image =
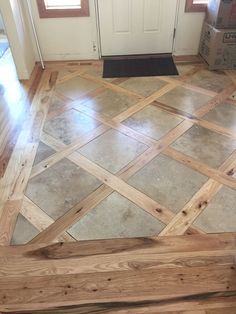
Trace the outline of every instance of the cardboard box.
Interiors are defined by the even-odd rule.
[[[209,0],[208,6],[207,21],[208,23],[216,28],[236,28],[236,0]]]
[[[206,61],[209,65],[209,69],[213,70],[222,69],[236,69],[236,29],[217,29],[210,25],[205,22],[203,28],[201,40],[200,45],[200,54]]]

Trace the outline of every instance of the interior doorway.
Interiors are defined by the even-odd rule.
[[[15,80],[17,78],[17,74],[16,69],[9,42],[7,35],[6,29],[5,27],[3,18],[0,11],[0,84],[5,87],[7,81],[9,81],[10,77]]]
[[[15,64],[10,47],[10,46],[2,16],[0,15],[0,88],[0,154],[2,163],[0,169],[0,179],[3,176],[9,160],[18,135],[23,123],[27,109],[26,94],[24,86],[18,77]]]

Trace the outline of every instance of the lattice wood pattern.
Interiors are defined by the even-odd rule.
[[[12,105],[0,109],[0,152],[0,311],[12,313],[37,313],[38,309],[50,313],[133,313],[214,314],[234,314],[236,309],[235,254],[236,245],[234,232],[236,205],[236,145],[236,131],[233,112],[236,108],[236,71],[208,72],[204,64],[196,63],[179,65],[180,76],[154,78],[147,80],[140,78],[135,83],[129,78],[106,80],[101,78],[102,65],[100,61],[88,62],[62,62],[48,63],[45,72],[36,67],[31,80],[24,84],[26,92],[17,85],[22,93],[18,104],[24,107],[17,120],[9,109]],[[139,213],[142,225],[138,232],[145,228],[145,222],[150,223],[150,238],[105,240],[83,242],[73,228],[97,209],[101,211],[109,198],[108,206],[115,207],[117,198]],[[52,187],[54,195],[58,192],[55,182],[62,185],[68,193],[74,188],[66,176],[68,164],[76,175],[77,188],[82,190],[88,179],[92,186],[78,201],[61,193],[62,206],[54,207],[49,204],[48,190]],[[173,197],[171,192],[161,199],[161,194],[150,193],[152,180],[156,173],[147,172],[146,179],[141,173],[154,162],[153,170],[159,169],[160,189],[171,179],[171,173],[178,174],[182,181],[173,176],[173,182],[181,182],[185,188],[179,189],[176,197],[169,206],[168,199]],[[105,154],[104,137],[113,139],[116,134],[128,152],[117,157],[112,151],[114,159],[104,161],[87,152],[88,145],[95,145],[95,151],[100,150]],[[205,220],[210,220],[209,207],[218,221],[216,231],[222,234],[207,235],[208,230],[197,225],[198,218],[205,214]],[[153,124],[161,125],[160,134],[153,133],[139,116],[151,107],[153,115],[148,115]],[[212,138],[203,149],[191,149],[188,133],[197,131],[196,139],[204,144],[205,136]],[[76,130],[76,122],[71,129],[68,121],[64,128],[57,128],[61,121],[72,110],[71,122],[77,114],[82,128]],[[28,229],[32,231],[30,237],[22,238],[19,244],[28,243],[24,246],[9,246]],[[107,99],[116,101],[117,97],[123,101],[114,104],[114,113],[106,103]],[[115,211],[105,223],[115,229]],[[47,147],[47,152],[38,156],[42,147]],[[102,107],[97,107],[99,96],[103,100]],[[126,225],[128,230],[133,224],[131,218]],[[61,163],[66,163],[66,167],[54,169]],[[166,160],[172,165],[168,174]],[[136,148],[128,155],[129,145]],[[140,186],[143,177],[147,185]],[[56,172],[56,181],[50,181]],[[165,100],[172,95],[171,102]],[[122,218],[128,218],[126,211]],[[5,92],[0,89],[0,97]],[[222,124],[222,111],[225,118]],[[132,294],[129,288],[132,282]],[[159,115],[156,121],[156,110]],[[179,93],[182,98],[178,101]]]
[[[23,125],[13,151],[2,176],[0,188],[1,193],[0,238],[1,245],[10,245],[19,212],[40,232],[29,242],[34,243],[49,243],[53,241],[75,241],[74,237],[67,232],[69,228],[115,191],[160,221],[165,226],[159,236],[205,233],[193,224],[198,216],[202,213],[222,187],[227,187],[235,191],[236,183],[234,176],[236,169],[236,151],[233,150],[219,167],[213,167],[173,147],[172,144],[194,126],[201,127],[233,141],[236,140],[236,133],[231,129],[204,119],[205,114],[222,104],[235,106],[236,102],[232,95],[235,91],[236,71],[225,71],[224,76],[229,82],[219,90],[215,91],[208,88],[199,87],[193,80],[194,75],[206,70],[204,65],[200,64],[183,66],[185,73],[177,77],[160,77],[163,86],[151,92],[147,96],[131,89],[126,84],[130,79],[126,78],[122,79],[106,80],[101,78],[101,62],[83,63],[49,63],[47,68],[43,73],[26,120]],[[99,180],[102,184],[58,218],[54,219],[28,197],[24,194],[28,181],[47,171],[65,157]],[[128,183],[129,179],[160,154],[178,162],[209,178],[201,187],[177,213]],[[79,149],[110,130],[115,130],[132,139],[145,145],[146,149],[114,174],[80,153]],[[46,132],[44,128],[46,122],[72,109],[97,121],[97,126],[77,137],[68,144]],[[180,122],[158,139],[139,131],[122,122],[151,105],[175,117],[180,118]],[[93,109],[87,104],[106,91],[111,91],[135,99],[134,103],[126,109],[111,117]],[[178,87],[182,87],[186,90],[208,96],[209,100],[202,104],[198,109],[191,113],[163,103],[160,99]],[[60,92],[57,87],[75,78],[82,79],[89,83],[94,85],[90,90],[73,99]],[[34,160],[40,140],[55,152],[35,165]],[[52,106],[55,96],[59,102],[58,106]],[[35,70],[35,78],[39,77],[39,71]]]

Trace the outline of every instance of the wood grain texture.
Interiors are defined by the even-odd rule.
[[[235,257],[236,234],[227,234],[208,235],[193,226],[195,220],[224,186],[235,189],[236,157],[235,151],[219,168],[213,169],[202,162],[169,147],[195,124],[219,134],[235,140],[236,134],[232,129],[205,120],[204,115],[225,102],[236,105],[231,95],[236,90],[235,81],[235,71],[225,71],[225,75],[233,81],[220,92],[216,92],[191,83],[191,77],[207,67],[196,60],[185,74],[175,77],[164,77],[160,78],[167,85],[146,97],[118,84],[130,79],[124,78],[106,81],[101,78],[101,61],[49,62],[43,74],[36,69],[32,76],[33,85],[29,82],[24,82],[25,88],[32,103],[16,138],[12,137],[13,149],[9,146],[9,154],[2,155],[0,187],[0,268],[0,312],[18,313],[100,313],[141,314],[145,313],[194,314],[233,314],[236,306]],[[162,232],[154,238],[129,239],[76,242],[67,230],[115,191],[166,225]],[[66,158],[101,181],[101,186],[89,194],[56,220],[52,219],[46,208],[42,208],[24,195],[28,182]],[[194,194],[178,213],[165,206],[129,184],[129,178],[141,170],[160,154],[165,155],[197,172],[209,177],[208,181]],[[113,174],[77,151],[110,130],[115,130],[132,139],[147,146],[147,150],[135,157],[118,172]],[[180,124],[166,132],[159,140],[123,124],[124,120],[144,109],[151,104],[166,113],[183,119]],[[72,109],[77,113],[99,121],[100,125],[84,134],[78,136],[68,145],[48,134],[43,127],[46,120],[54,119]],[[212,97],[195,112],[190,113],[156,101],[159,97],[173,91],[177,86]],[[133,105],[110,117],[89,104],[108,91],[136,98]],[[24,246],[12,247],[8,246],[15,228],[16,220],[19,213],[41,233]],[[85,79],[88,84],[96,82],[95,88],[73,100],[59,88],[61,84],[70,84],[76,77]],[[33,166],[35,155],[40,141],[55,151]],[[5,136],[12,130],[11,125],[4,122],[0,127],[0,150],[7,142]],[[53,96],[57,101],[53,102]]]
[[[174,237],[167,237],[158,239],[150,238],[92,241],[87,241],[75,243],[60,243],[47,246],[41,244],[18,247],[0,247],[0,310],[4,312],[15,312],[54,309],[68,310],[77,309],[79,313],[136,313],[145,313],[146,309],[150,309],[151,313],[172,311],[174,306],[183,311],[191,310],[216,309],[226,307],[228,302],[236,307],[236,274],[235,270],[236,234],[230,234],[216,235],[205,235]]]
[[[28,115],[25,120],[10,160],[4,175],[0,182],[0,189],[1,193],[0,198],[0,245],[9,245],[12,237],[17,216],[20,211],[24,194],[24,191],[27,185],[39,141],[40,134],[46,118],[49,103],[52,92],[52,87],[55,83],[56,77],[55,72],[52,72],[45,70],[42,80],[38,87],[37,94],[34,99]]]
[[[168,225],[160,234],[160,236],[175,235],[180,235],[184,233],[188,228],[203,211],[208,205],[212,199],[223,186],[218,180],[209,179],[202,187],[184,207],[174,218]],[[220,170],[224,173],[229,177],[232,176],[236,173],[236,151],[221,165]]]

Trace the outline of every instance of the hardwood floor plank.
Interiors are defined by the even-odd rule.
[[[85,241],[74,243],[59,243],[47,246],[42,244],[13,247],[0,247],[0,259],[6,262],[0,264],[0,311],[19,313],[24,311],[57,310],[77,310],[81,313],[144,313],[162,313],[173,312],[177,307],[179,311],[199,311],[233,307],[236,303],[236,280],[235,271],[236,233],[220,234],[171,237],[165,237],[157,239],[149,238]]]
[[[10,161],[7,168],[4,176],[0,182],[0,190],[1,194],[0,199],[0,245],[6,245],[10,243],[16,220],[17,214],[19,213],[21,204],[22,204],[23,194],[28,181],[36,152],[38,146],[40,133],[45,120],[52,90],[52,83],[51,78],[55,83],[55,74],[45,70],[41,83],[38,88],[38,93],[33,101],[30,114],[25,122],[16,144]],[[16,201],[19,206],[14,206]],[[9,211],[9,205],[12,210]]]
[[[60,308],[48,309],[40,311],[36,310],[33,314],[43,313],[52,314],[50,313],[56,314],[60,313],[67,314],[75,313],[86,314],[98,313],[99,314],[115,314],[144,314],[148,313],[155,314],[163,314],[165,313],[170,314],[187,314],[190,310],[190,314],[192,310],[194,314],[195,314],[196,308],[202,311],[212,310],[211,314],[215,314],[214,312],[216,309],[219,310],[216,314],[234,314],[234,312],[232,313],[231,309],[234,309],[236,304],[235,297],[230,295],[226,293],[219,293],[217,294],[212,294],[201,296],[199,296],[199,301],[195,301],[194,298],[189,298],[185,301],[184,298],[175,299],[170,302],[166,301],[156,302],[149,302],[149,304],[144,302],[140,302],[135,304],[128,303],[122,304],[104,304],[100,303],[99,305],[87,306],[87,305],[76,307],[78,306],[64,306],[62,310]],[[33,313],[31,312],[21,312],[19,309],[18,313],[26,314],[27,313]],[[180,310],[176,313],[176,307]],[[184,312],[187,310],[187,313]]]

